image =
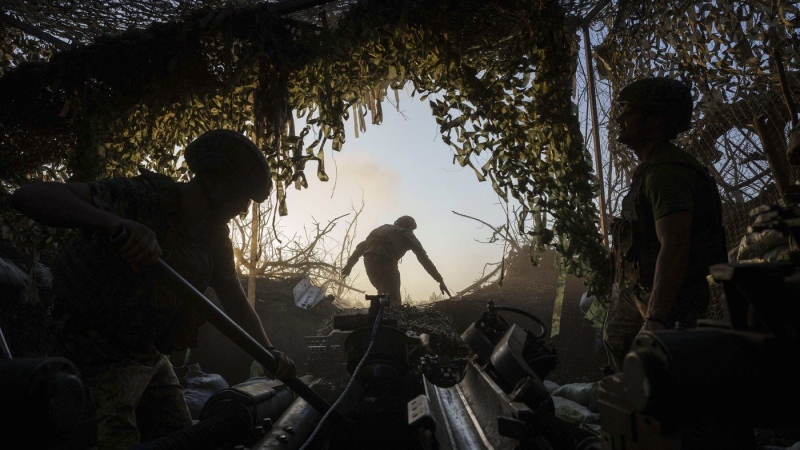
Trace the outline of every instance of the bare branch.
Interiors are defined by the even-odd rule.
[[[469,286],[462,290],[456,293],[454,297],[462,298],[470,293],[479,289],[480,288],[500,271],[501,267],[500,263],[496,263],[494,269],[488,274],[479,279]]]

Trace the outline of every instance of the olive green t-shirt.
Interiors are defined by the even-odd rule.
[[[657,220],[669,214],[682,211],[696,212],[696,206],[693,200],[693,192],[697,192],[700,188],[703,166],[693,157],[672,144],[667,144],[655,150],[651,159],[648,163],[650,167],[645,177],[643,192],[652,207],[653,220]],[[677,159],[687,165],[674,164]],[[668,161],[673,163],[659,164]]]
[[[716,185],[705,167],[691,155],[671,143],[665,143],[654,149],[648,161],[640,166],[643,175],[635,208],[639,224],[636,228],[639,234],[636,261],[638,277],[643,286],[651,287],[660,246],[656,230],[656,222],[667,215],[684,211],[692,213],[691,238],[688,267],[685,276],[685,283],[691,280],[705,286],[710,265],[727,261],[724,231],[722,226],[721,207]]]
[[[346,266],[352,268],[362,255],[370,253],[383,255],[396,263],[410,250],[414,253],[426,272],[434,278],[437,282],[441,283],[443,279],[433,263],[428,256],[422,245],[411,230],[392,224],[386,224],[373,229],[365,240],[358,244],[352,254],[348,259]]]

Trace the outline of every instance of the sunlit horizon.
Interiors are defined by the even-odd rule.
[[[419,225],[415,233],[453,294],[466,288],[480,278],[485,264],[499,262],[503,255],[503,246],[481,243],[491,236],[491,230],[475,221],[456,215],[454,211],[497,225],[505,223],[505,215],[499,199],[488,182],[479,182],[472,169],[453,164],[453,152],[442,140],[427,102],[422,102],[401,90],[399,112],[387,104],[384,108],[384,119],[381,125],[371,125],[355,139],[351,122],[346,128],[349,132],[341,153],[326,149],[326,171],[330,178],[329,182],[321,182],[315,177],[316,166],[312,162],[307,169],[309,188],[301,190],[287,189],[288,216],[280,218],[280,225],[286,235],[302,232],[303,227],[316,221],[321,223],[352,211],[351,206],[360,207],[363,196],[364,210],[359,218],[355,241],[360,243],[374,227],[393,222],[400,215],[412,215]],[[422,268],[410,250],[401,260],[400,269],[403,296],[418,302],[426,300],[439,292],[438,285]],[[353,269],[348,281],[356,287],[369,293],[374,291],[365,274],[362,259]],[[343,226],[333,233],[333,237],[342,237]]]

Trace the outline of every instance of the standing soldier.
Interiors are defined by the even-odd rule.
[[[377,289],[378,293],[388,293],[390,304],[396,306],[401,305],[399,261],[408,250],[413,251],[420,263],[439,285],[442,294],[451,295],[436,267],[427,255],[422,245],[413,232],[417,227],[415,220],[409,216],[401,216],[392,224],[385,224],[373,230],[364,241],[358,244],[342,270],[342,277],[348,277],[355,263],[363,256],[366,272],[371,284]]]
[[[706,315],[710,299],[710,287],[707,279],[710,265],[727,262],[727,254],[718,187],[708,170],[693,157],[671,142],[680,133],[690,128],[693,105],[690,88],[679,81],[661,77],[640,79],[624,87],[617,98],[619,111],[616,120],[619,126],[618,141],[632,149],[640,161],[634,172],[630,190],[623,199],[621,217],[613,223],[613,236],[616,282],[619,290],[612,300],[604,327],[604,342],[616,369],[621,371],[623,359],[640,330],[657,330],[674,327],[677,323],[690,327]]]

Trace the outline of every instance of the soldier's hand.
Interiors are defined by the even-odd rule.
[[[296,367],[294,362],[283,352],[273,348],[269,349],[269,352],[278,360],[278,367],[275,376],[279,379],[284,381],[296,377]]]
[[[346,266],[341,270],[341,274],[343,278],[345,278],[349,276],[351,272],[351,268]]]
[[[439,287],[443,295],[447,293],[448,297],[452,297],[451,293],[450,292],[443,281],[439,283]]]
[[[153,263],[162,256],[162,251],[156,237],[156,233],[146,226],[135,221],[125,219],[120,222],[119,228],[127,230],[128,237],[124,244],[120,247],[120,253],[123,259],[130,263],[135,270]]]

